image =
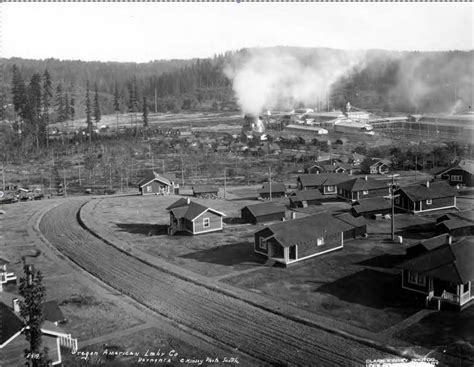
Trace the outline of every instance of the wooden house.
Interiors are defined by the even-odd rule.
[[[341,183],[337,185],[337,194],[339,198],[346,200],[355,201],[366,198],[377,197],[381,197],[389,194],[389,187],[386,181],[382,181],[369,178],[366,176],[363,178],[355,178]]]
[[[188,233],[194,235],[211,232],[220,231],[223,229],[223,222],[222,218],[226,215],[218,211],[204,206],[186,199],[180,199],[166,209],[170,212],[170,224],[167,232],[171,235],[182,232]]]
[[[372,218],[377,215],[383,215],[391,213],[391,201],[386,199],[382,197],[375,197],[371,198],[359,200],[354,203],[351,209],[351,213],[356,217],[361,216],[368,218]]]
[[[411,291],[426,295],[426,303],[427,305],[435,301],[439,310],[442,304],[449,304],[461,309],[463,309],[474,303],[474,292],[471,285],[474,281],[474,250],[474,237],[466,237],[457,242],[451,243],[449,235],[446,241],[440,244],[438,237],[434,243],[419,245],[416,250],[407,251],[408,259],[398,266],[402,271],[402,288]]]
[[[16,284],[17,277],[16,277],[14,273],[7,270],[7,266],[10,262],[6,259],[0,258],[0,292],[3,291],[3,287],[7,285],[8,284]]]
[[[367,235],[367,223],[363,217],[355,217],[349,213],[344,213],[334,217],[348,224],[353,228],[348,229],[343,232],[344,239],[354,239],[358,237],[365,236]]]
[[[217,198],[219,189],[216,187],[208,185],[198,185],[192,187],[193,192],[193,196],[197,197],[206,198]]]
[[[417,213],[443,209],[454,208],[456,207],[456,198],[457,192],[446,182],[427,182],[424,184],[418,184],[399,188],[395,191],[395,195],[399,195],[395,200],[395,207],[406,212]]]
[[[271,197],[272,199],[276,198],[285,197],[286,195],[286,186],[282,183],[277,182],[274,182],[270,183],[265,183],[263,184],[261,189],[257,190],[260,197],[264,199],[268,199]]]
[[[25,365],[24,350],[28,349],[29,345],[24,335],[25,328],[21,320],[18,315],[19,309],[17,305],[16,312],[9,307],[4,303],[0,301],[0,323],[1,327],[0,338],[0,366],[21,366]],[[62,361],[61,346],[70,349],[74,352],[77,351],[77,339],[72,338],[71,335],[66,332],[51,321],[45,320],[41,327],[42,339],[42,347],[48,347],[48,356],[51,361],[51,365],[61,365]]]
[[[254,235],[254,251],[259,254],[265,256],[270,260],[287,265],[343,248],[344,236],[344,232],[353,229],[352,225],[344,221],[332,216],[326,212],[321,213],[279,223],[268,226],[258,231]]]
[[[271,221],[280,221],[285,219],[285,215],[286,211],[284,207],[275,204],[271,202],[266,203],[262,203],[251,205],[246,206],[241,209],[241,217],[244,222],[254,224]]]
[[[352,178],[350,175],[343,173],[322,173],[320,174],[306,174],[298,176],[297,181],[297,185],[299,190],[303,190],[318,189],[324,195],[337,195],[337,185]]]
[[[320,205],[323,198],[323,196],[319,190],[315,189],[309,190],[296,191],[289,195],[290,207],[293,208],[304,208],[311,205]]]
[[[363,173],[378,174],[387,174],[390,170],[391,165],[391,161],[384,159],[376,158],[372,158],[368,164],[368,171]]]
[[[448,181],[450,185],[473,186],[474,162],[473,160],[462,159],[450,167],[442,170],[436,173],[435,177],[443,179]]]
[[[141,195],[164,195],[175,194],[179,188],[179,184],[176,183],[176,178],[174,174],[165,175],[152,172],[147,174],[144,178],[139,181],[138,184],[139,191]]]

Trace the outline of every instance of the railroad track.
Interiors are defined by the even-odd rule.
[[[70,199],[63,204],[47,212],[43,217],[39,225],[40,230],[48,241],[62,253],[81,267],[101,280],[160,314],[247,354],[272,365],[293,366],[354,366],[365,365],[365,360],[387,357],[393,357],[382,351],[332,333],[294,321],[267,311],[243,301],[167,273],[117,249],[94,236],[80,225],[77,220],[78,210],[88,199]]]

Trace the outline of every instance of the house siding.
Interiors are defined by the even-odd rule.
[[[207,211],[194,219],[194,234],[198,234],[202,232],[208,233],[207,232],[222,230],[222,217],[213,213],[209,211]],[[205,218],[209,218],[210,220],[210,226],[208,227],[204,227],[203,220]]]
[[[272,198],[277,198],[284,197],[285,195],[285,193],[283,192],[272,192]],[[270,197],[270,193],[259,193],[260,197],[264,198],[268,198]]]
[[[447,198],[432,199],[432,204],[430,205],[426,204],[426,200],[420,201],[417,203],[421,203],[421,210],[423,211],[436,209],[438,208],[453,207],[455,206],[455,202],[454,197],[445,197]]]
[[[441,178],[446,179],[449,181],[450,185],[457,185],[459,184],[468,186],[472,186],[472,174],[460,169],[452,169],[447,171],[441,175]],[[453,180],[453,176],[462,176],[462,181]]]
[[[261,253],[268,254],[268,245],[266,250],[259,248],[260,238],[267,238],[273,234],[273,233],[270,229],[266,228],[263,229],[259,231],[254,234],[254,251],[260,252]]]
[[[303,207],[303,203],[302,201],[298,201],[292,200],[290,197],[290,207],[294,208]],[[321,205],[321,200],[319,199],[314,199],[312,200],[305,200],[308,206],[313,205]]]
[[[324,237],[325,241],[325,245],[317,246],[317,240],[316,236],[311,242],[297,245],[297,249],[298,259],[313,255],[333,249],[342,246],[341,233],[337,233],[329,236]]]
[[[151,195],[159,193],[161,189],[168,193],[170,192],[170,188],[169,186],[164,184],[157,181],[153,181],[141,187],[140,190],[142,195]],[[146,189],[151,186],[151,190],[150,192]]]
[[[410,288],[408,289],[413,290],[427,294],[429,293],[429,285],[430,281],[428,277],[426,279],[426,283],[424,286],[416,284],[410,283],[408,280],[408,270],[404,269],[403,272],[402,282],[402,286],[405,288]]]

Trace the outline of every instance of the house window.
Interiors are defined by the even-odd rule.
[[[427,199],[426,202],[427,205],[431,205],[432,204],[432,200],[431,199]]]
[[[210,226],[210,218],[203,218],[203,227],[205,228],[209,228]]]
[[[334,186],[327,186],[327,191],[334,191]]]
[[[264,250],[267,250],[267,242],[264,238],[260,237],[259,242],[259,247]]]
[[[363,190],[363,195],[368,195],[369,194],[368,190]]]
[[[399,196],[395,198],[395,204],[399,205],[400,203],[400,197]]]
[[[146,186],[146,192],[152,192],[152,186]]]
[[[412,284],[420,285],[421,286],[425,286],[426,284],[426,276],[423,275],[413,271],[408,271],[408,282]]]
[[[463,176],[461,175],[452,175],[451,177],[451,181],[456,182],[462,182],[463,180]]]
[[[325,241],[324,242],[324,237],[319,237],[321,238],[317,238],[317,246],[321,246],[324,245]]]

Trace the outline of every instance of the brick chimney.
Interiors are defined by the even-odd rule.
[[[430,186],[430,182],[428,181],[426,181],[426,187],[429,188]]]
[[[19,302],[18,298],[14,298],[12,301],[13,312],[14,311],[16,313],[20,313],[20,309]]]
[[[368,177],[369,176],[365,175],[364,180],[367,181],[368,181]]]
[[[187,204],[188,206],[191,202],[190,198],[187,198]]]

